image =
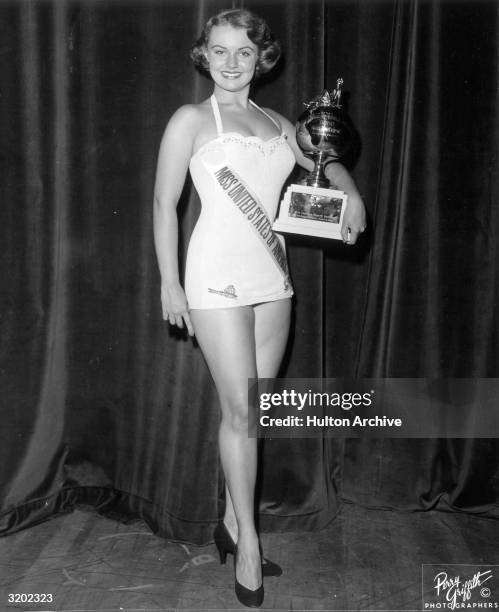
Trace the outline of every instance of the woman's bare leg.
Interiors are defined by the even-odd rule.
[[[262,303],[254,307],[255,317],[255,346],[257,369],[257,376],[261,378],[274,378],[278,373],[286,347],[289,330],[291,311],[291,299],[285,299],[277,301]],[[238,535],[237,522],[229,489],[225,486],[226,500],[224,522],[233,538],[237,543]]]
[[[219,431],[219,444],[221,461],[237,521],[237,528],[239,533],[237,575],[238,581],[244,586],[253,590],[261,585],[261,570],[257,537],[254,520],[254,496],[257,456],[256,438],[248,438],[248,402],[247,397],[248,377],[256,377],[256,362],[254,332],[255,315],[252,306],[226,309],[194,310],[190,312],[196,336],[218,391],[222,415]]]
[[[223,521],[229,532],[234,542],[237,542],[238,536],[238,530],[237,521],[233,504],[229,489],[226,481],[225,488],[225,506],[224,517]]]
[[[190,310],[196,336],[216,385],[221,405],[222,417],[219,432],[220,455],[229,493],[226,509],[226,522],[238,544],[237,578],[244,587],[257,589],[261,583],[261,565],[254,519],[254,494],[256,475],[257,439],[248,437],[248,378],[253,378],[257,375],[271,377],[277,372],[285,347],[289,325],[290,299],[250,307],[210,310]]]
[[[284,299],[260,304],[254,307],[255,315],[255,335],[257,370],[258,377],[263,378],[273,378],[277,376],[285,352],[288,336],[290,323],[291,309],[291,298]]]

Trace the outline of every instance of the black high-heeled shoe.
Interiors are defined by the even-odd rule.
[[[264,591],[263,582],[257,589],[253,590],[243,586],[243,585],[238,582],[236,574],[237,554],[237,544],[234,550],[234,567],[235,589],[236,596],[240,603],[247,607],[259,607],[262,605],[264,597]]]
[[[236,545],[223,521],[220,521],[214,531],[214,540],[220,556],[220,563],[225,565],[227,553],[235,555]],[[277,564],[267,559],[262,556],[262,575],[268,577],[276,577],[282,575],[282,568]],[[262,552],[260,548],[260,555]]]

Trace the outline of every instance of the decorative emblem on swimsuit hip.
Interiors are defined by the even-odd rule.
[[[225,297],[233,299],[237,299],[238,296],[237,296],[235,288],[233,285],[228,285],[225,289],[221,290],[214,289],[212,288],[208,288],[208,291],[211,293],[217,294]]]

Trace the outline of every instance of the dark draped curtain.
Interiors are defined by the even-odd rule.
[[[212,527],[223,509],[223,481],[217,451],[218,406],[214,389],[198,346],[161,320],[159,278],[152,241],[152,194],[158,145],[168,118],[180,104],[202,101],[210,92],[210,82],[194,70],[186,52],[207,18],[220,8],[245,6],[263,15],[283,44],[286,59],[275,77],[253,92],[257,102],[295,119],[303,104],[342,75],[348,95],[348,109],[361,138],[360,156],[348,162],[368,208],[370,229],[356,247],[298,238],[288,239],[290,264],[296,292],[292,337],[281,375],[292,377],[497,377],[498,367],[498,192],[498,4],[494,1],[400,0],[289,0],[226,2],[217,0],[21,1],[0,4],[1,88],[1,256],[2,271],[0,337],[1,422],[0,431],[0,533],[7,534],[83,504],[120,519],[139,516],[163,537],[199,543],[210,541]],[[498,442],[494,439],[324,439],[267,439],[262,447],[260,523],[263,530],[318,529],[335,517],[343,501],[396,510],[459,510],[499,517]],[[188,180],[179,205],[181,262],[200,207],[197,196]]]

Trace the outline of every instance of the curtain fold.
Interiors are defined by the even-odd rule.
[[[187,52],[208,16],[229,5],[248,7],[265,16],[285,48],[285,61],[274,78],[253,92],[256,101],[296,120],[305,102],[344,77],[348,109],[363,141],[359,158],[348,162],[368,208],[370,229],[356,247],[291,237],[286,241],[296,295],[291,340],[281,374],[290,377],[433,377],[496,376],[498,355],[497,286],[497,40],[498,8],[496,2],[316,0],[144,2],[28,1],[0,5],[0,36],[3,90],[0,98],[2,159],[0,368],[2,424],[0,437],[0,533],[7,534],[83,503],[116,518],[140,516],[163,537],[206,544],[223,507],[223,481],[217,450],[218,406],[214,387],[197,344],[161,321],[158,271],[152,242],[152,195],[158,146],[167,120],[180,104],[202,101],[210,92],[210,81],[193,69]],[[334,518],[342,501],[400,510],[463,510],[497,516],[498,449],[496,440],[344,440],[324,439],[265,440],[260,481],[260,525],[263,530],[318,529]],[[179,202],[181,268],[200,204],[189,179]]]
[[[497,142],[494,138],[497,122],[497,37],[482,34],[497,25],[497,3],[411,2],[399,3],[395,9],[379,176],[373,216],[375,238],[370,255],[368,281],[356,367],[357,376],[449,378],[497,376],[497,370],[497,327],[496,302],[498,267],[495,257],[497,234]],[[374,506],[413,509],[474,509],[498,516],[497,498],[498,440],[431,440],[348,440],[345,458],[345,499]],[[359,471],[362,460],[375,456],[377,460]]]
[[[495,310],[498,265],[493,257],[497,234],[497,143],[494,138],[497,120],[497,38],[483,36],[483,31],[496,26],[498,6],[494,3],[406,2],[397,7],[383,142],[383,150],[374,221],[376,234],[371,257],[368,300],[357,373],[363,376],[418,376],[437,377],[494,376],[497,372],[497,354],[490,350],[490,342],[498,337]]]
[[[68,451],[65,438],[67,383],[68,288],[67,284],[69,269],[68,210],[67,205],[71,181],[68,164],[69,96],[69,72],[64,42],[59,35],[66,20],[66,6],[61,4],[50,7],[37,7],[28,3],[21,12],[9,10],[10,24],[14,24],[22,44],[18,48],[18,74],[12,73],[13,94],[3,115],[7,120],[2,128],[7,154],[4,158],[7,211],[3,211],[4,250],[2,260],[5,283],[2,298],[2,415],[6,422],[2,429],[2,463],[4,476],[1,488],[2,501],[7,508],[58,492],[64,481],[64,461]],[[18,155],[18,142],[25,151],[25,156]],[[5,32],[4,41],[12,41],[12,36]],[[47,89],[52,93],[52,100],[48,100]],[[52,61],[45,59],[50,52]]]

